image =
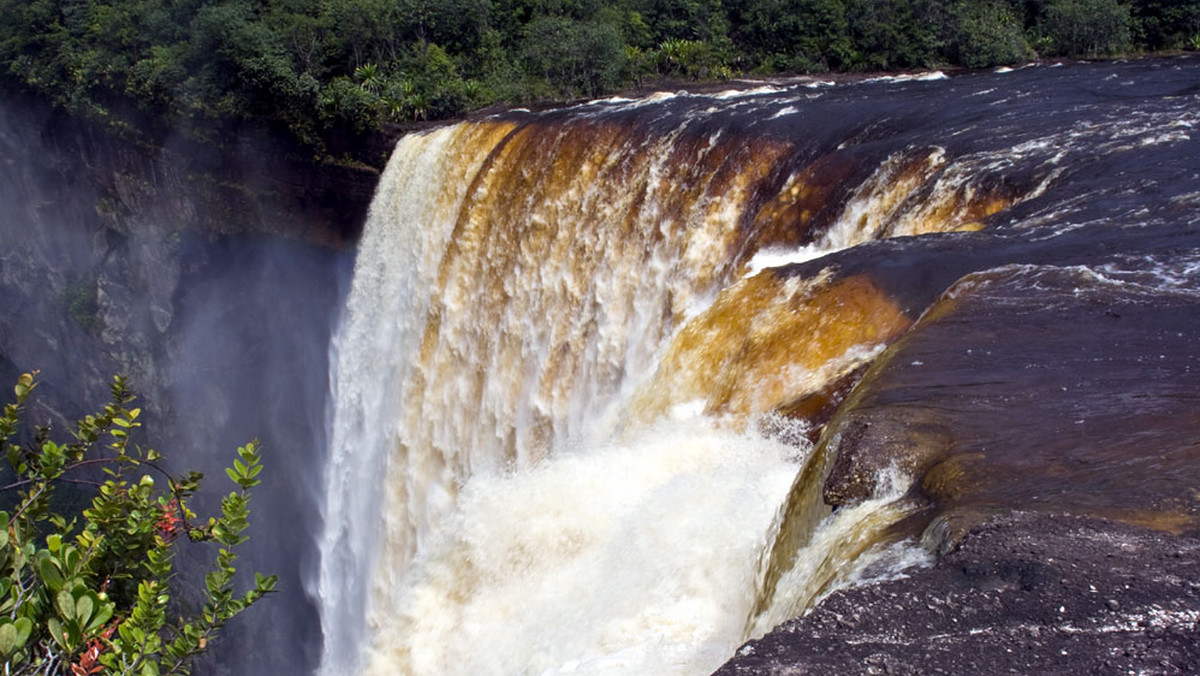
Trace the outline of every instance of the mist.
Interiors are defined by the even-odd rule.
[[[320,658],[320,621],[310,592],[318,562],[314,540],[320,521],[330,338],[348,286],[354,253],[265,234],[217,234],[199,225],[221,216],[203,212],[212,196],[189,195],[166,157],[144,158],[126,146],[38,109],[11,103],[0,105],[0,296],[0,377],[10,384],[20,372],[41,371],[30,419],[65,435],[75,418],[104,405],[112,375],[127,374],[147,417],[138,442],[163,452],[172,471],[200,470],[207,476],[193,505],[202,518],[219,510],[220,498],[233,487],[221,470],[233,460],[237,447],[255,438],[261,442],[265,469],[251,502],[250,540],[239,550],[242,583],[255,571],[279,576],[278,590],[231,623],[197,665],[197,673],[308,673]],[[183,544],[177,559],[183,580],[199,579],[217,552],[204,546]]]

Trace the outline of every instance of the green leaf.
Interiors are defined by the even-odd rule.
[[[233,468],[226,468],[225,472],[230,479],[236,483],[241,479],[234,470]]]
[[[55,642],[68,651],[73,647],[69,645],[69,641],[61,623],[54,617],[46,619],[47,628]]]
[[[17,630],[17,643],[18,647],[24,646],[30,635],[33,627],[33,623],[28,617],[19,617],[13,623]]]
[[[93,614],[94,602],[89,592],[83,595],[75,601],[74,615],[81,627],[86,627]]]
[[[51,557],[48,555],[38,558],[38,571],[44,583],[54,592],[59,592],[63,590],[65,580],[62,574]]]
[[[77,574],[79,571],[81,555],[75,547],[69,546],[64,551],[63,560],[65,567],[65,571],[70,574]]]
[[[0,654],[6,657],[12,654],[19,647],[18,638],[18,631],[16,627],[13,623],[6,623],[0,626]]]
[[[97,633],[108,621],[113,616],[114,612],[115,604],[108,602],[102,602],[85,629],[88,633]]]
[[[65,620],[73,619],[76,615],[75,608],[76,605],[74,596],[68,591],[64,589],[55,594],[55,604],[60,616]]]
[[[137,644],[136,629],[130,622],[123,622],[118,625],[118,633],[123,642],[130,646]]]
[[[60,550],[62,542],[61,534],[55,533],[54,534],[48,535],[46,539],[48,548],[51,553],[56,553]]]

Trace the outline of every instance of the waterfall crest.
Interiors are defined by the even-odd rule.
[[[831,516],[820,494],[829,459],[814,452],[807,411],[829,405],[889,343],[909,328],[919,313],[873,276],[807,261],[878,238],[980,230],[996,215],[1042,194],[1061,174],[1053,160],[984,148],[958,151],[899,138],[883,144],[852,120],[824,136],[797,131],[788,95],[748,93],[598,103],[550,113],[513,113],[410,135],[396,149],[369,217],[345,319],[335,348],[333,429],[320,588],[326,637],[323,673],[694,673],[715,668],[746,635],[760,634],[883,557],[912,562],[913,553],[888,550],[885,529],[905,514],[905,476],[881,483],[896,487]]]

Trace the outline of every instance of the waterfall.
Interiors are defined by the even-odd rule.
[[[411,346],[420,341],[434,283],[434,274],[471,175],[487,157],[488,137],[503,136],[505,127],[444,128],[433,133],[403,138],[395,152],[407,160],[390,164],[368,216],[372,226],[365,231],[352,289],[331,360],[334,410],[325,513],[326,531],[321,544],[322,564],[319,585],[325,635],[324,662],[329,665],[352,665],[363,637],[369,576],[381,536],[379,517],[385,493],[383,475],[394,461],[388,451],[395,448],[403,384],[412,369]],[[402,518],[418,520],[437,506],[428,503]],[[412,481],[431,481],[430,477],[413,477]]]
[[[882,237],[980,229],[988,217],[1042,193],[1057,176],[1053,164],[1028,162],[1014,181],[994,149],[961,153],[901,139],[862,150],[831,133],[822,137],[795,125],[794,94],[768,90],[706,96],[670,95],[632,102],[616,100],[545,113],[516,112],[409,135],[396,148],[369,215],[343,323],[334,348],[332,434],[320,578],[325,674],[702,673],[716,668],[748,634],[759,634],[873,564],[914,561],[914,549],[891,545],[883,531],[906,513],[903,476],[875,498],[832,514],[819,498],[827,460],[812,448],[806,419],[780,414],[852,378],[915,319],[873,279],[827,267],[779,267]],[[789,130],[760,129],[763,119]]]

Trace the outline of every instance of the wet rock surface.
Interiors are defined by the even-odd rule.
[[[940,558],[932,567],[908,571],[903,578],[835,591],[806,616],[787,622],[761,639],[745,644],[716,674],[731,676],[739,674],[879,674],[1126,673],[1159,674],[1191,673],[1200,667],[1200,541],[1107,521],[1053,513],[1013,512],[971,529],[954,551]]]
[[[931,568],[908,571],[904,577],[834,592],[810,612],[745,646],[718,674],[935,673],[1185,673],[1200,669],[1200,546],[1197,516],[1200,512],[1200,426],[1195,407],[1200,367],[1194,345],[1200,336],[1194,232],[1180,227],[1176,246],[1108,255],[1099,247],[1077,252],[1074,260],[1001,265],[965,275],[925,311],[920,321],[869,368],[822,435],[821,447],[834,453],[822,496],[825,503],[848,507],[875,494],[881,471],[897,466],[915,480],[907,498],[924,506],[895,528],[898,536],[919,537],[940,555]]]
[[[1200,385],[1200,358],[1194,348],[1200,335],[1200,302],[1190,253],[1117,261],[1089,266],[1008,266],[963,277],[872,369],[832,424],[828,434],[837,456],[823,493],[828,504],[847,504],[871,495],[877,472],[893,465],[918,478],[918,488],[941,509],[961,513],[1016,509],[1066,511],[1123,521],[1177,533],[1194,530],[1200,509],[1194,487],[1200,484],[1200,416],[1195,405]]]

